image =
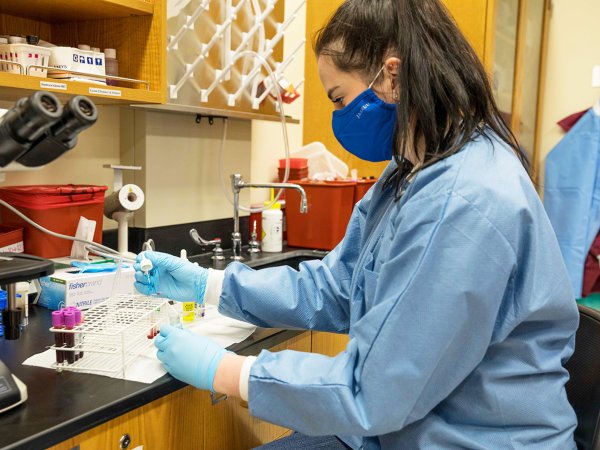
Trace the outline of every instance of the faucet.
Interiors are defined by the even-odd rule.
[[[304,190],[300,185],[288,183],[248,183],[244,182],[240,174],[233,174],[231,177],[231,182],[233,194],[234,212],[233,218],[234,224],[234,229],[232,235],[232,254],[231,259],[239,261],[243,260],[241,248],[242,246],[242,240],[239,228],[239,197],[240,191],[244,188],[258,188],[293,189],[297,190],[301,194],[300,213],[307,213],[308,209],[308,206],[306,194]]]

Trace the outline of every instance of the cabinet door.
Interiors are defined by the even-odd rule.
[[[169,418],[177,415],[173,408],[176,403],[172,402],[172,394],[96,427],[73,438],[67,440],[50,448],[49,450],[71,450],[75,448],[79,450],[118,449],[122,438],[126,435],[129,436],[130,442],[128,448],[133,449],[141,445],[145,450],[175,448],[170,445],[170,433]]]
[[[451,13],[462,31],[486,66],[490,67],[493,35],[494,7],[495,0],[443,0],[443,2]]]
[[[322,354],[328,356],[335,356],[340,353],[346,348],[349,339],[347,335],[343,335],[323,332],[312,332],[312,352]]]
[[[234,398],[225,400],[215,405],[211,405],[207,395],[203,408],[206,412],[204,419],[205,434],[204,439],[204,450],[230,450],[249,449],[274,440],[288,433],[288,429],[260,420],[250,415],[246,403]],[[270,349],[273,353],[284,350],[292,350],[306,352],[311,352],[311,333],[307,332]]]

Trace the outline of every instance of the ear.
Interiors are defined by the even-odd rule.
[[[385,62],[386,73],[393,78],[397,77],[399,71],[400,59],[396,57],[389,57]]]
[[[391,81],[392,93],[392,98],[394,102],[398,102],[399,95],[397,83],[397,78],[399,71],[400,59],[396,57],[389,57],[385,62],[385,68],[386,78]]]

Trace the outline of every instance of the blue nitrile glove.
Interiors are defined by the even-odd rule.
[[[203,302],[209,270],[185,260],[165,253],[149,251],[145,251],[137,256],[135,266],[135,288],[144,295],[151,295],[158,294],[176,301],[187,302],[195,301],[201,303]],[[140,262],[144,257],[151,261],[153,266],[149,280],[147,274],[141,271]],[[151,285],[154,284],[154,292]]]
[[[227,352],[225,349],[207,337],[196,335],[190,331],[168,325],[161,325],[160,333],[155,339],[155,345],[158,349],[157,356],[167,371],[174,377],[197,388],[207,390],[213,390],[214,377],[219,363]]]

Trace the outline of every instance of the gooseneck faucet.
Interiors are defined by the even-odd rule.
[[[231,177],[233,195],[234,213],[233,217],[234,225],[234,229],[232,235],[232,254],[231,258],[238,261],[243,260],[241,248],[242,246],[242,240],[239,228],[239,199],[240,191],[244,188],[254,188],[295,189],[301,194],[300,213],[306,213],[308,210],[308,206],[306,194],[304,190],[300,185],[288,183],[246,183],[240,174],[233,174]]]

